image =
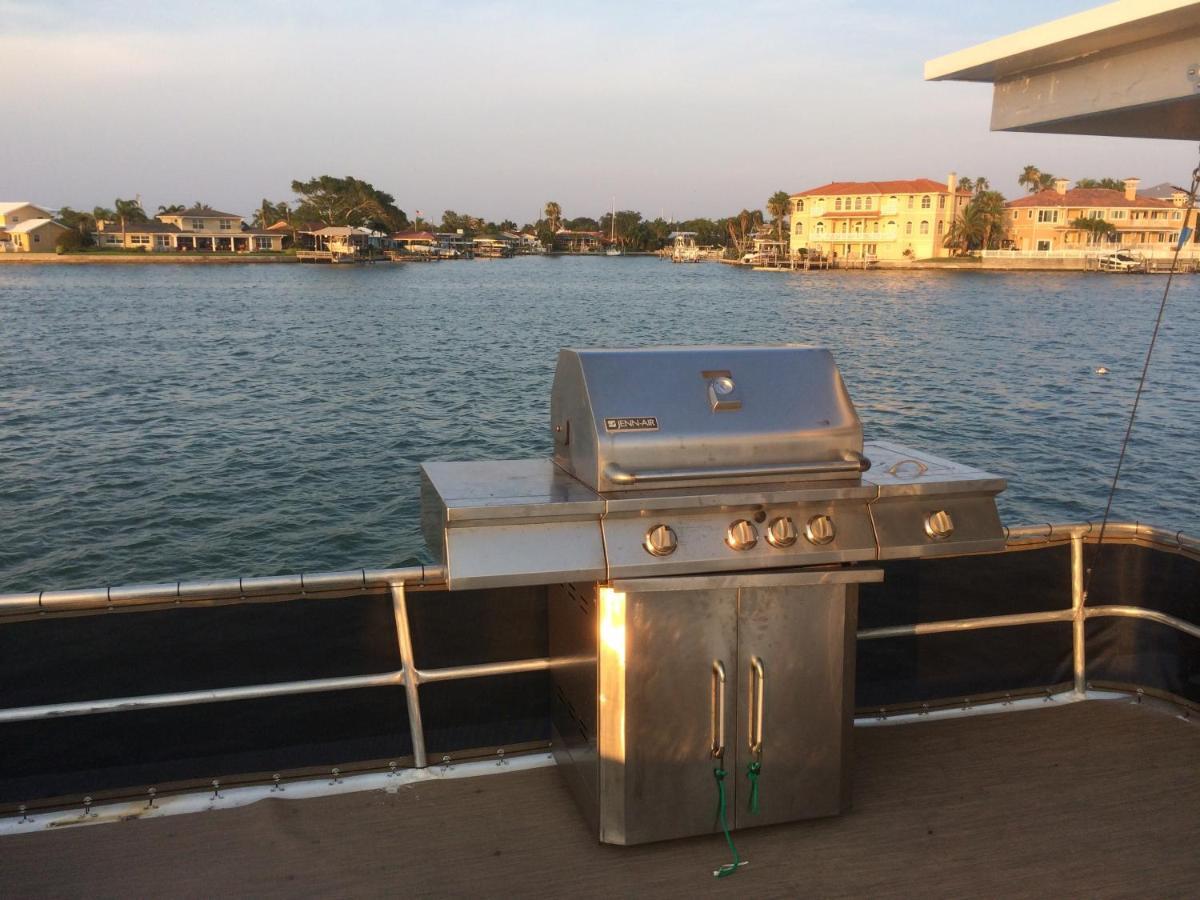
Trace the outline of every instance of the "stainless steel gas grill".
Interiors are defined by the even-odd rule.
[[[554,460],[428,463],[423,468],[423,516],[429,548],[443,560],[450,589],[545,583],[548,587],[556,756],[579,803],[603,842],[630,844],[720,830],[714,816],[713,769],[723,769],[732,828],[836,814],[847,808],[858,584],[883,579],[875,560],[1000,551],[1005,541],[993,498],[1006,484],[997,477],[892,443],[863,443],[862,426],[829,351],[817,347],[717,347],[632,350],[562,350],[550,402]],[[753,781],[758,783],[756,811],[749,809]]]

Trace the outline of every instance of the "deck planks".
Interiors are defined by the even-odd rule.
[[[8,896],[337,896],[341,897],[550,896],[864,896],[1193,895],[1200,880],[1200,728],[1164,713],[1125,703],[1091,702],[997,715],[856,730],[855,810],[840,818],[737,832],[737,845],[750,863],[733,878],[715,882],[710,871],[728,858],[720,836],[629,848],[600,846],[588,832],[554,768],[406,786],[396,794],[362,793],[298,801],[272,800],[229,810],[9,837],[0,840],[0,889]],[[771,789],[764,764],[763,791]]]

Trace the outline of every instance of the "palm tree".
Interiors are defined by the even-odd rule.
[[[113,201],[115,214],[120,220],[122,235],[122,248],[126,242],[126,230],[128,221],[139,222],[147,222],[147,217],[139,199],[127,200],[118,198]]]
[[[782,244],[783,238],[782,226],[784,218],[788,215],[790,208],[790,196],[786,191],[780,190],[773,193],[766,203],[767,210],[772,216],[778,241]]]
[[[1003,196],[994,191],[985,190],[977,192],[970,202],[963,208],[951,224],[944,241],[944,247],[953,248],[962,253],[975,249],[996,249],[1003,241],[1005,233],[1004,217],[1005,209]]]
[[[1112,223],[1104,219],[1085,217],[1079,217],[1069,223],[1069,227],[1085,232],[1088,236],[1088,245],[1094,244],[1118,231]]]
[[[980,245],[982,249],[997,249],[1003,241],[1006,233],[1005,218],[1005,204],[1004,197],[997,192],[988,190],[978,191],[970,205],[976,208],[981,219],[983,226]]]
[[[1025,186],[1030,193],[1036,193],[1046,188],[1053,180],[1053,176],[1048,173],[1042,173],[1035,165],[1026,165],[1018,179],[1018,184]]]
[[[169,215],[181,213],[185,211],[186,207],[181,204],[172,204],[170,205],[160,205],[157,209],[157,215]]]
[[[964,207],[950,225],[944,243],[945,247],[954,249],[963,254],[983,243],[984,223],[978,207],[975,203],[971,202]]]
[[[552,232],[557,232],[560,226],[562,210],[560,205],[554,201],[549,201],[545,206],[545,215]]]
[[[980,193],[990,190],[990,183],[986,177],[980,176],[974,180],[974,190],[976,193]]]
[[[969,192],[973,192],[975,188],[975,180],[969,177],[961,177],[958,182],[958,189]]]

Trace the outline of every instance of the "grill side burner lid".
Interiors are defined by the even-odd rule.
[[[555,464],[588,486],[602,493],[621,491],[804,480],[857,480],[869,464],[863,457],[862,426],[830,352],[822,347],[788,346],[724,346],[627,350],[560,350],[551,398]]]

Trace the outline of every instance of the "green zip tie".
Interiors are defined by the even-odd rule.
[[[759,789],[758,778],[761,771],[761,763],[757,761],[753,761],[748,764],[747,769],[747,776],[750,782],[751,788],[749,800],[749,812],[752,814],[758,814],[759,810]]]
[[[727,818],[727,808],[724,781],[727,773],[722,767],[718,767],[713,770],[717,788],[718,799],[717,814],[727,843],[733,857],[733,861],[722,866],[713,872],[715,878],[723,878],[736,873],[742,862],[739,855],[729,830]]]

